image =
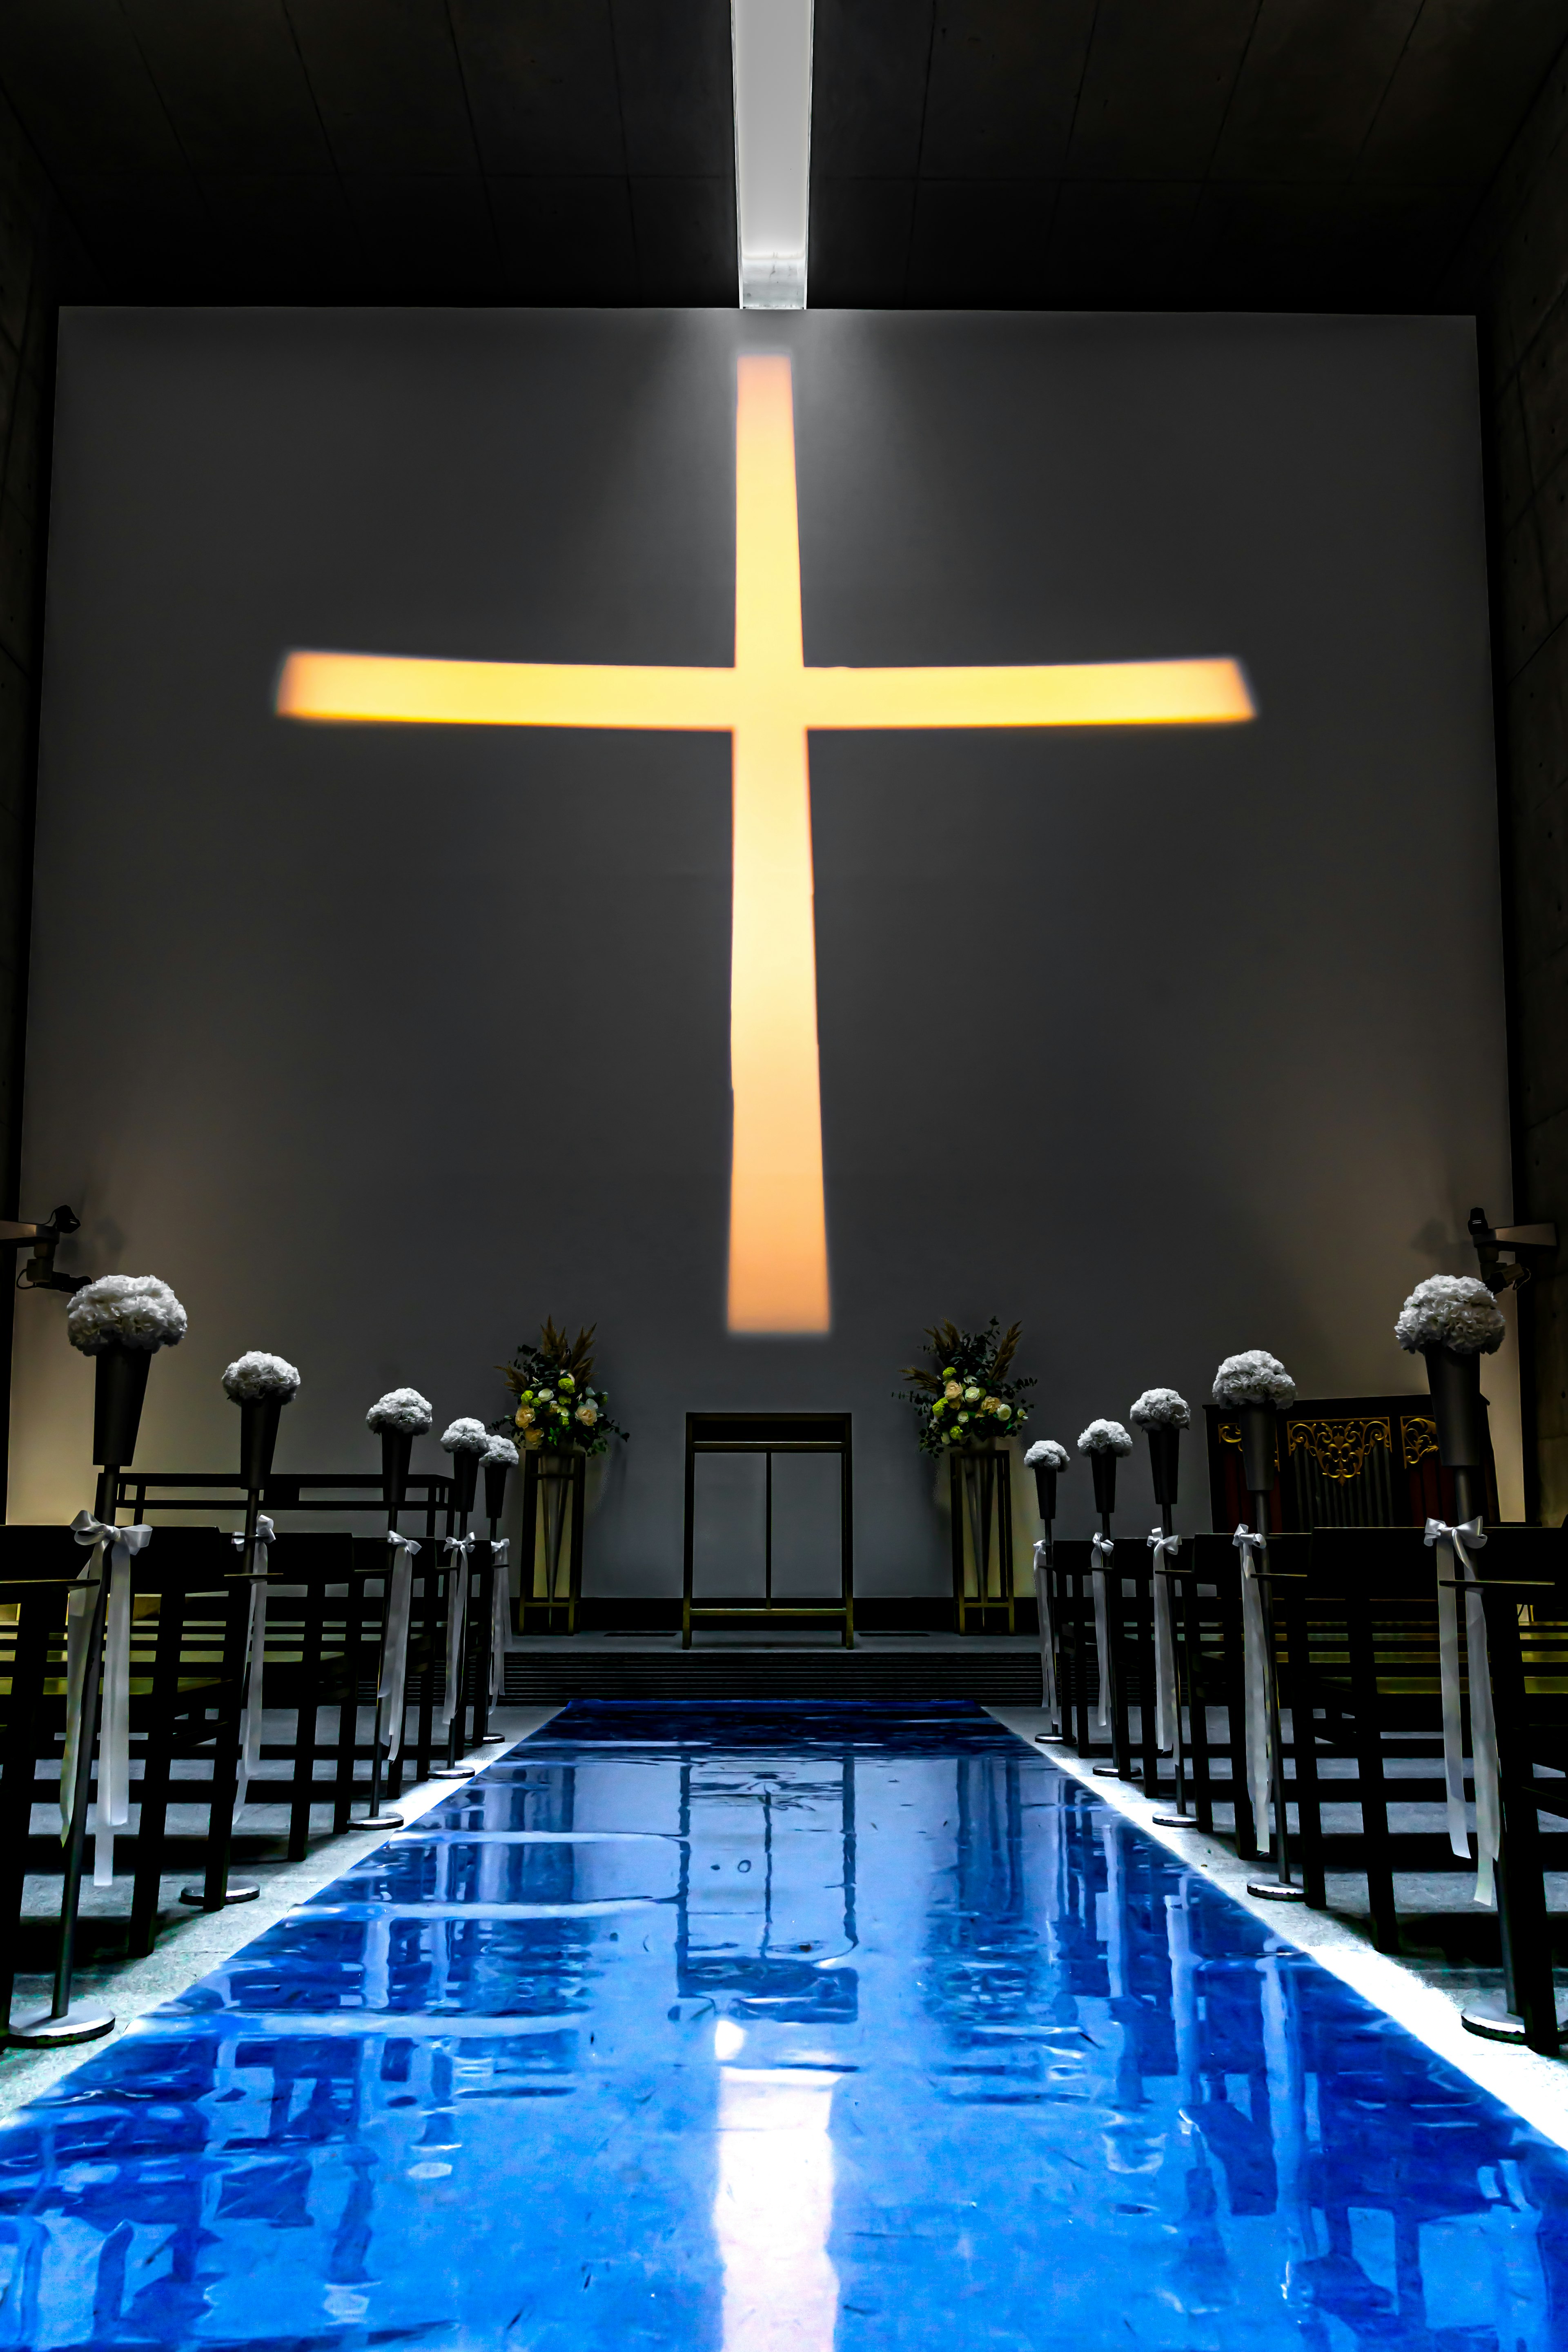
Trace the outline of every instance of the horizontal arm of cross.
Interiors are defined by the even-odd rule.
[[[871,668],[791,668],[752,674],[730,668],[506,663],[300,652],[289,656],[279,683],[277,708],[282,716],[317,720],[689,730],[729,730],[763,711],[806,727],[848,730],[1233,723],[1251,719],[1255,710],[1244,675],[1230,658],[1018,667]]]

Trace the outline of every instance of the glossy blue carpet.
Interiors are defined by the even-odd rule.
[[[1099,2352],[1232,2347],[1538,2352],[1568,2345],[1568,2158],[972,1706],[582,1704],[365,1862],[0,2132],[0,2344],[22,2347],[432,2347],[432,2352]]]

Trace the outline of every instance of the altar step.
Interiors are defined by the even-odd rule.
[[[825,1698],[895,1701],[967,1697],[980,1704],[1037,1706],[1041,1699],[1040,1654],[1034,1638],[904,1639],[869,1637],[852,1649],[794,1643],[765,1647],[713,1643],[685,1651],[665,1639],[624,1644],[600,1636],[578,1636],[511,1647],[506,1655],[505,1696],[510,1705],[555,1704],[577,1697],[688,1700]]]

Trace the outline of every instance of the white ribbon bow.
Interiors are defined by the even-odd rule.
[[[99,1740],[98,1795],[94,1814],[94,1885],[112,1884],[114,1830],[128,1826],[130,1815],[130,1677],[132,1618],[131,1560],[152,1541],[153,1529],[142,1523],[123,1528],[100,1522],[84,1508],[70,1524],[76,1542],[95,1551],[68,1599],[67,1705],[59,1801],[62,1843],[69,1835],[74,1811],[76,1769],[90,1681],[98,1664],[88,1657],[92,1590],[103,1579],[102,1549],[110,1550],[109,1591],[102,1664],[102,1700]]]
[[[1096,1532],[1091,1540],[1098,1680],[1096,1727],[1105,1728],[1110,1721],[1110,1668],[1106,1575],[1108,1559],[1114,1550],[1114,1541]]]
[[[1035,1541],[1034,1549],[1035,1587],[1038,1614],[1041,1646],[1042,1675],[1042,1697],[1044,1709],[1054,1720],[1058,1713],[1054,1650],[1054,1629],[1052,1623],[1048,1572],[1051,1547],[1049,1538]]]
[[[444,1537],[443,1547],[450,1560],[447,1615],[447,1652],[442,1706],[438,1717],[439,1729],[447,1732],[459,1703],[458,1686],[472,1555],[478,1539],[472,1535]]]
[[[1156,1747],[1164,1751],[1174,1745],[1174,1732],[1179,1721],[1179,1698],[1168,1582],[1160,1571],[1167,1557],[1174,1558],[1184,1538],[1156,1527],[1145,1539],[1152,1553],[1152,1611],[1155,1664]]]
[[[1464,1760],[1456,1580],[1472,1587],[1478,1581],[1469,1551],[1484,1548],[1488,1538],[1479,1517],[1454,1526],[1430,1517],[1426,1523],[1424,1542],[1436,1550],[1438,1623],[1447,1812],[1451,1851],[1468,1863],[1470,1854],[1464,1788]],[[1494,1864],[1501,1845],[1498,1756],[1483,1600],[1478,1591],[1465,1592],[1467,1649],[1471,1715],[1471,1745],[1476,1792],[1478,1875],[1474,1902],[1489,1907],[1494,1902]]]
[[[500,1538],[492,1542],[490,1549],[492,1567],[492,1628],[491,1634],[489,1706],[497,1704],[504,1693],[504,1663],[507,1642],[510,1633],[510,1538]]]
[[[1259,1850],[1266,1851],[1269,1832],[1270,1767],[1268,1681],[1272,1662],[1268,1658],[1262,1594],[1258,1580],[1258,1559],[1267,1551],[1267,1537],[1241,1523],[1233,1536],[1233,1545],[1241,1552],[1243,1635],[1244,1727],[1246,1779]]]
[[[421,1549],[419,1543],[390,1528],[385,1539],[394,1549],[386,1592],[381,1668],[378,1694],[388,1765],[399,1755],[403,1738],[407,1651],[411,1610],[413,1559]]]
[[[264,1580],[270,1569],[267,1549],[275,1539],[274,1523],[266,1515],[258,1515],[250,1567],[260,1580],[252,1585],[246,1648],[246,1702],[242,1711],[239,1738],[240,1751],[235,1809],[236,1819],[247,1801],[249,1781],[259,1761],[264,1699],[263,1688],[268,1585]],[[247,1538],[241,1531],[231,1536],[231,1544],[244,1555]]]

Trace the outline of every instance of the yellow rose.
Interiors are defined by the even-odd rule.
[[[960,1384],[954,1380],[949,1380],[943,1391],[944,1398],[950,1402],[957,1401],[962,1393]]]
[[[519,1407],[514,1418],[517,1426],[525,1430],[529,1429],[533,1423],[535,1415],[531,1407],[524,1405]]]

